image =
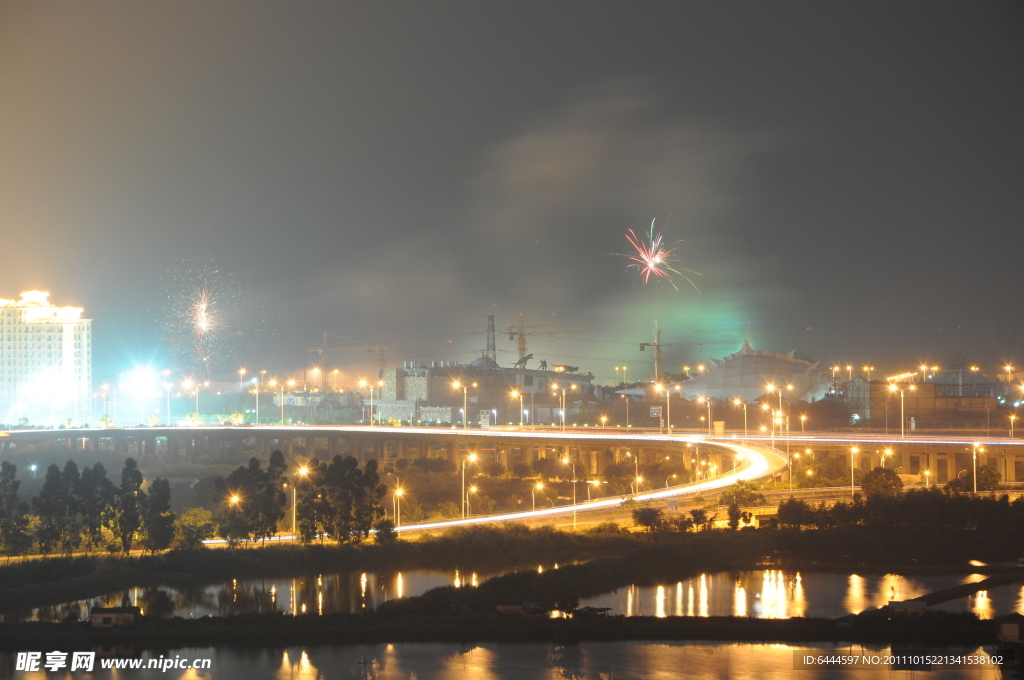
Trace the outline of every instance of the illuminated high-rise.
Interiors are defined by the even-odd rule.
[[[82,318],[83,309],[79,307],[57,307],[49,302],[49,292],[30,291],[21,294],[21,301],[0,299],[0,416],[0,422],[12,423],[27,417],[33,424],[52,423],[68,418],[78,419],[84,416],[90,401],[92,377],[91,320]]]

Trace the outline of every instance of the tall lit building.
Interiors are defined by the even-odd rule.
[[[30,291],[21,294],[21,301],[0,299],[0,422],[13,423],[22,418],[28,418],[33,423],[55,423],[69,417],[77,421],[84,416],[90,401],[92,377],[91,320],[82,318],[83,309],[79,307],[57,307],[49,302],[49,292]]]

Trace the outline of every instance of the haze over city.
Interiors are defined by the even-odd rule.
[[[226,369],[258,361],[293,370],[325,330],[361,342],[453,339],[443,355],[425,347],[394,358],[470,360],[482,347],[486,316],[494,313],[500,330],[524,312],[530,321],[587,328],[587,334],[544,340],[551,361],[578,362],[608,381],[616,364],[643,360],[636,343],[650,339],[655,296],[625,271],[626,229],[645,230],[654,219],[686,267],[701,272],[700,290],[661,288],[657,305],[666,343],[700,329],[761,332],[755,345],[824,360],[937,361],[958,353],[996,364],[1013,350],[1019,224],[1024,181],[1020,112],[1024,90],[1020,4],[859,3],[841,6],[798,3],[747,6],[652,4],[640,12],[626,3],[320,4],[294,8],[266,3],[181,5],[7,3],[0,7],[0,187],[0,217],[7,251],[2,298],[30,289],[50,290],[56,303],[82,306],[94,321],[96,374],[101,380],[135,363],[165,362],[158,320],[169,273],[183,260],[210,259],[233,277],[248,296],[237,324],[250,334]],[[671,352],[672,365],[717,352]],[[513,342],[501,342],[505,360],[515,362]]]

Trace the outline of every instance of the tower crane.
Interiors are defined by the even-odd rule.
[[[702,347],[706,345],[736,345],[736,340],[711,340],[689,341],[678,341],[670,343],[660,343],[661,328],[655,328],[653,342],[647,342],[639,344],[640,351],[645,351],[647,347],[652,347],[654,353],[655,375],[655,382],[657,382],[661,374],[662,358],[662,347],[670,346],[683,347]]]
[[[509,340],[517,340],[518,357],[521,359],[527,355],[527,336],[534,335],[551,335],[574,334],[586,333],[586,329],[552,330],[538,330],[536,329],[554,328],[558,325],[526,325],[524,314],[520,312],[517,329],[513,329],[511,325],[506,325]]]

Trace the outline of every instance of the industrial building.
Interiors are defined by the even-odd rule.
[[[13,423],[22,418],[53,424],[69,417],[76,422],[84,416],[90,400],[92,380],[91,320],[82,318],[83,309],[79,307],[58,307],[49,303],[49,292],[29,291],[21,294],[21,301],[0,299],[0,422]]]
[[[465,410],[466,424],[485,426],[510,423],[552,424],[561,422],[561,409],[564,389],[565,418],[569,419],[582,409],[595,407],[602,398],[595,390],[593,375],[562,370],[530,369],[525,366],[503,367],[490,357],[482,356],[467,364],[450,361],[435,361],[428,363],[404,362],[402,368],[385,368],[374,409],[376,419],[387,420],[393,418],[404,422],[446,424],[462,424]]]

